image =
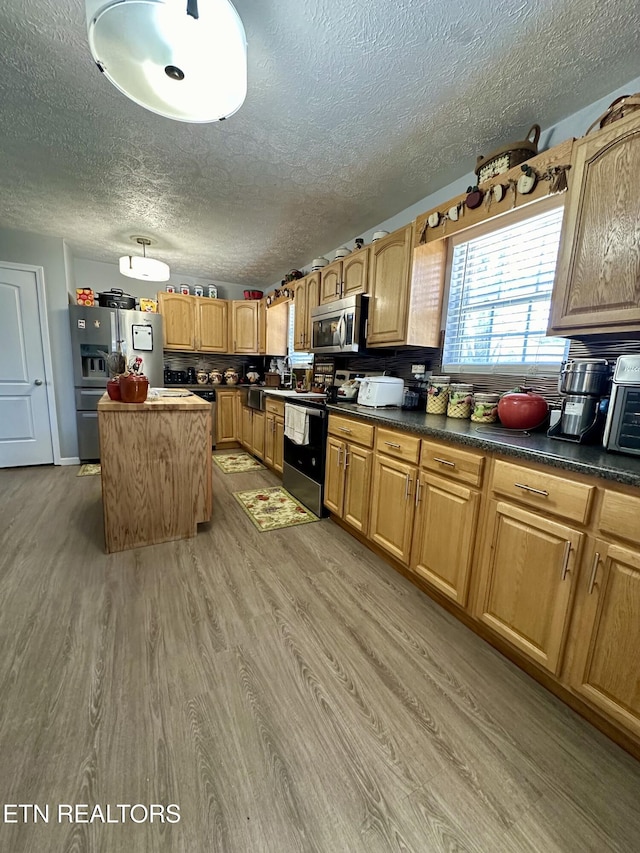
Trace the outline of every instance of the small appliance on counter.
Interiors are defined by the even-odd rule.
[[[605,426],[609,394],[611,389],[611,365],[606,359],[572,359],[563,364],[558,383],[558,390],[563,396],[560,418],[548,431],[549,437],[577,443],[599,443],[602,439]]]
[[[613,380],[613,388],[606,421],[603,443],[607,450],[636,455],[640,455],[640,355],[628,355],[617,358]]]
[[[404,382],[401,378],[386,376],[372,376],[362,379],[357,399],[358,405],[378,408],[387,406],[392,407],[398,407],[402,406],[404,391]]]

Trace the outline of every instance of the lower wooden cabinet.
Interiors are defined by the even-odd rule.
[[[238,423],[237,418],[238,392],[234,391],[222,391],[218,390],[216,394],[216,411],[215,436],[216,448],[223,448],[229,445],[236,446],[238,441]]]
[[[410,558],[414,511],[414,494],[417,476],[417,467],[375,452],[373,466],[373,483],[369,532],[369,538],[399,561],[408,565]]]
[[[416,509],[410,567],[415,572],[456,603],[464,607],[467,603],[480,500],[479,491],[431,474],[420,473],[415,496]]]
[[[278,472],[282,474],[283,468],[284,425],[284,418],[271,412],[267,411],[265,418],[264,447],[264,462]]]
[[[508,503],[491,500],[489,506],[487,525],[487,540],[482,564],[476,614],[480,620],[541,666],[553,673],[558,672],[567,631],[573,581],[584,535],[571,527]]]
[[[640,736],[640,551],[600,540],[595,541],[594,554],[582,577],[578,615],[573,632],[574,658],[569,675],[570,686],[586,700],[617,721],[636,736]]]
[[[241,430],[240,441],[245,448],[251,452],[253,445],[253,410],[244,405],[242,408],[241,423]]]
[[[366,535],[368,528],[371,477],[373,450],[329,436],[327,443],[327,455],[325,471],[325,506],[357,530]]]
[[[264,411],[252,410],[252,453],[261,459],[264,459],[265,433],[265,415]]]

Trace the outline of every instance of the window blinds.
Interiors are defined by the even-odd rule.
[[[546,336],[546,332],[558,250],[563,211],[560,207],[455,245],[452,256],[443,367],[450,372],[478,372],[478,368],[500,372],[515,370],[532,374],[557,371],[566,353],[568,341]]]

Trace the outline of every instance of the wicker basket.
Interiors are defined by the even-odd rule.
[[[497,149],[487,156],[478,155],[475,173],[478,178],[478,183],[482,183],[495,175],[503,173],[533,157],[536,153],[540,134],[540,126],[536,124],[531,127],[524,140],[510,143]]]
[[[635,94],[622,96],[613,101],[604,113],[595,120],[586,131],[585,135],[591,132],[596,126],[602,128],[640,109],[640,92]]]

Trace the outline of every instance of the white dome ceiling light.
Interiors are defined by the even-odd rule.
[[[201,123],[222,120],[234,114],[244,102],[247,91],[247,45],[243,24],[233,5],[227,0],[161,0],[86,0],[87,27],[90,49],[96,64],[114,86],[139,105],[162,116],[179,121]]]
[[[130,278],[155,282],[160,282],[167,281],[170,276],[170,267],[165,263],[155,259],[146,257],[146,247],[151,245],[151,240],[143,237],[134,237],[135,242],[142,246],[143,256],[123,256],[119,258],[119,270],[121,274]]]

